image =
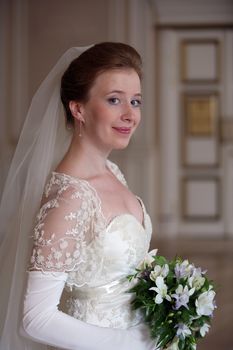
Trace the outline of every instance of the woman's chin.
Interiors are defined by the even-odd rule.
[[[123,141],[125,142],[119,142],[114,145],[113,149],[118,150],[125,149],[128,145],[130,140],[125,141],[127,140]]]

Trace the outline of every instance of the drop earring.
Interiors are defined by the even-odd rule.
[[[79,137],[82,137],[82,122],[83,121],[79,120]]]

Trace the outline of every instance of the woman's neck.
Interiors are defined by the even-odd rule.
[[[70,145],[70,146],[67,152],[55,171],[67,173],[70,175],[86,179],[106,173],[106,161],[108,156],[110,152],[104,152],[99,149],[85,138],[80,138],[75,132]]]

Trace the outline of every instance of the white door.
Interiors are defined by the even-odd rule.
[[[159,57],[158,74],[160,137],[160,200],[159,233],[163,235],[170,235],[213,237],[233,236],[233,30],[229,29],[213,30],[190,30],[160,29],[158,37],[158,53]]]

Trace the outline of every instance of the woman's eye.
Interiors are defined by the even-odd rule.
[[[136,107],[140,107],[142,103],[141,100],[135,99],[131,101],[132,106]]]
[[[119,103],[120,102],[119,98],[113,97],[108,99],[109,103],[115,105]]]

